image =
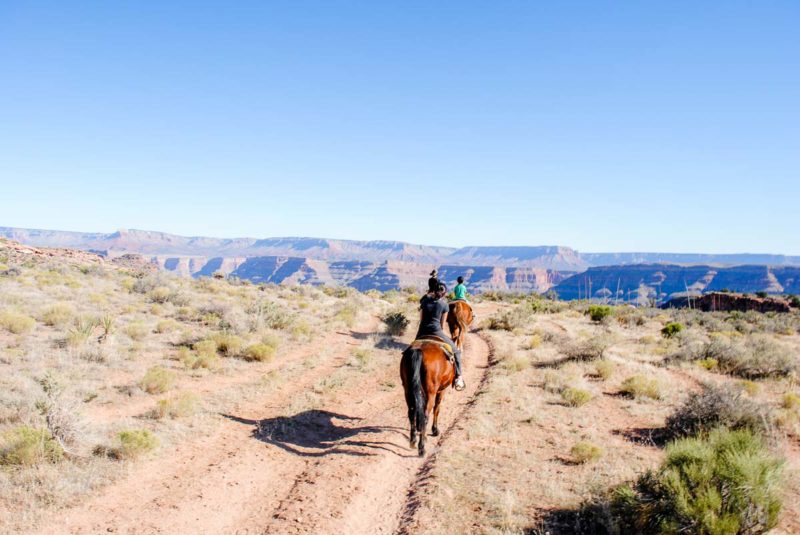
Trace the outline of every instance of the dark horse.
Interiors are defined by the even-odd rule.
[[[442,347],[435,343],[423,343],[419,349],[411,347],[403,352],[400,368],[401,377],[404,388],[410,426],[410,447],[414,447],[419,434],[418,451],[420,456],[424,455],[425,449],[427,418],[433,412],[432,436],[439,436],[438,417],[442,399],[447,388],[451,386],[455,377],[455,367],[448,359]]]
[[[458,349],[462,350],[462,359],[463,355],[464,344],[467,331],[474,318],[472,308],[466,301],[459,300],[449,303],[449,311],[447,317],[447,321],[451,336]]]

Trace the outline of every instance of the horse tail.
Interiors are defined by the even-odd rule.
[[[418,432],[424,432],[426,425],[425,419],[426,417],[425,410],[426,406],[425,391],[422,385],[422,360],[423,354],[421,349],[412,349],[410,357],[411,374],[411,387],[414,398],[415,406],[415,412],[416,428]]]

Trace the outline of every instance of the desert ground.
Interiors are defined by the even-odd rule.
[[[261,286],[226,278],[186,279],[150,270],[134,262],[108,262],[88,253],[30,248],[3,240],[0,244],[0,533],[547,533],[604,532],[587,524],[587,504],[602,504],[611,490],[662,466],[673,440],[706,436],[709,427],[752,430],[777,468],[763,482],[780,507],[751,514],[775,519],[746,532],[800,533],[800,398],[795,379],[800,351],[799,314],[717,313],[612,307],[600,312],[585,302],[560,302],[531,297],[488,295],[474,301],[477,318],[467,339],[464,392],[447,392],[442,413],[443,434],[429,439],[425,458],[408,446],[406,410],[398,370],[400,352],[414,336],[418,290],[361,293],[341,288]],[[711,389],[724,399],[689,432],[686,418],[675,416],[690,399]],[[382,319],[391,311],[404,313],[412,322],[404,335],[389,335]],[[736,405],[735,416],[718,407]]]

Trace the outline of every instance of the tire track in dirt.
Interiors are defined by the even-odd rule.
[[[416,509],[414,505],[440,448],[457,437],[464,418],[486,382],[494,351],[485,337],[470,333],[463,367],[469,388],[463,393],[447,392],[442,409],[443,434],[430,440],[430,453],[422,462],[408,445],[406,409],[399,378],[400,344],[394,343],[389,350],[379,352],[373,365],[362,370],[347,365],[351,350],[377,328],[374,322],[355,333],[329,333],[311,348],[303,347],[282,360],[291,376],[266,394],[259,394],[231,409],[209,435],[178,445],[171,454],[132,465],[128,477],[107,487],[81,505],[59,513],[38,532],[79,534],[105,532],[145,534],[156,533],[406,533]],[[315,351],[328,348],[328,353],[310,368],[302,363]]]
[[[371,392],[379,378],[369,374],[348,392],[361,392],[363,398],[369,400],[370,408],[364,409],[365,400],[341,399],[328,405],[330,410],[343,415],[360,414],[357,421],[341,421],[341,429],[350,429],[352,433],[325,452],[304,452],[319,455],[309,467],[308,473],[302,474],[271,520],[265,526],[265,533],[367,533],[387,534],[396,532],[407,508],[408,491],[420,474],[420,461],[415,449],[408,448],[408,424],[402,391],[399,387],[387,392]],[[431,439],[431,452],[423,462],[423,466],[435,458],[436,452],[451,438],[485,382],[492,353],[485,340],[472,335],[469,339],[464,368],[468,389],[465,394],[450,392],[446,395],[440,419],[447,426],[442,435]],[[397,379],[400,352],[381,372]],[[348,448],[342,452],[336,448]]]
[[[261,530],[247,521],[248,516],[275,507],[296,472],[304,467],[303,461],[288,462],[277,458],[250,437],[242,426],[233,419],[222,419],[210,435],[177,446],[171,454],[133,465],[127,477],[109,486],[83,504],[58,514],[56,518],[41,527],[39,533],[95,533],[103,531],[127,533],[257,533]],[[300,347],[297,351],[285,354],[281,364],[286,369],[302,365],[304,360],[327,349],[333,349],[315,368],[301,369],[299,377],[291,377],[257,399],[243,402],[237,412],[241,414],[262,414],[266,405],[274,411],[285,409],[293,392],[310,390],[315,381],[343,365],[356,341],[350,334],[331,332],[314,345]],[[373,332],[378,322],[372,319],[362,334]]]

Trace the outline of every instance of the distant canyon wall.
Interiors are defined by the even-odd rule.
[[[160,269],[191,277],[211,276],[216,272],[249,280],[255,283],[298,284],[349,286],[362,291],[373,289],[384,291],[409,287],[425,288],[431,269],[438,268],[440,278],[451,287],[455,285],[457,276],[462,276],[467,280],[470,290],[475,293],[488,291],[533,292],[544,292],[574,273],[541,268],[521,267],[448,265],[395,261],[374,262],[364,261],[340,261],[330,262],[302,257],[280,256],[238,257],[190,257],[156,256],[151,259]]]

